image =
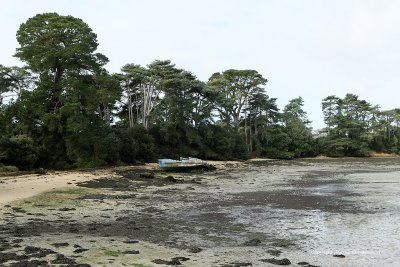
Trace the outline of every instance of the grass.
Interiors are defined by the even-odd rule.
[[[72,206],[76,206],[78,207],[88,203],[83,201],[79,199],[82,195],[89,194],[95,192],[95,190],[84,188],[70,188],[72,189],[58,190],[46,192],[36,196],[24,200],[19,206],[26,208],[37,207],[41,206],[42,207],[49,207]]]
[[[250,241],[252,239],[256,239],[262,241],[263,241],[267,240],[267,236],[263,233],[259,232],[255,232],[253,233],[249,233],[248,232],[247,237]]]
[[[123,254],[123,253],[119,251],[109,250],[105,250],[107,251],[103,251],[102,254],[103,255],[113,257],[117,257]]]
[[[146,265],[137,263],[133,263],[132,266],[139,267],[149,267]]]
[[[200,237],[204,240],[205,240],[217,243],[225,242],[226,241],[230,241],[231,239],[232,238],[222,236],[210,235],[204,235]]]
[[[67,195],[71,194],[74,195],[79,194],[83,194],[88,192],[88,189],[84,188],[72,188],[70,189],[62,190],[58,190],[50,192],[48,193],[59,194],[69,194]]]
[[[287,239],[281,239],[278,238],[269,240],[272,244],[271,245],[275,247],[283,247],[285,248],[288,247],[297,245],[292,241]]]

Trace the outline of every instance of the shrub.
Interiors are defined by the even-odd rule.
[[[38,150],[35,146],[32,138],[26,135],[18,135],[8,138],[2,138],[0,141],[0,151],[2,151],[0,154],[1,158],[0,159],[5,165],[13,165],[17,166],[20,170],[28,170],[33,168],[38,158]]]

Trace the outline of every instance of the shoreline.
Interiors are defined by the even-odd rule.
[[[366,263],[364,254],[351,252],[365,249],[359,241],[361,237],[369,242],[370,231],[361,226],[351,230],[354,235],[348,235],[346,231],[362,216],[369,229],[377,229],[372,236],[382,236],[377,225],[384,225],[389,231],[385,237],[388,242],[396,242],[391,231],[397,231],[398,217],[381,215],[397,211],[397,197],[396,186],[400,169],[397,158],[393,160],[384,159],[344,160],[336,161],[324,160],[277,161],[256,163],[242,162],[218,162],[217,170],[209,172],[178,173],[168,172],[153,172],[156,165],[132,166],[80,172],[57,172],[42,175],[11,177],[6,181],[10,187],[20,180],[29,180],[30,184],[41,184],[55,188],[32,197],[15,201],[0,208],[4,217],[0,229],[5,235],[0,244],[12,259],[22,262],[22,257],[29,257],[33,263],[36,255],[45,255],[41,260],[54,264],[62,261],[90,266],[162,266],[178,262],[185,266],[235,266],[240,263],[244,266],[266,266],[265,261],[273,258],[288,259],[294,264],[307,261],[312,266],[358,266]],[[377,244],[379,251],[391,255],[394,250]],[[391,263],[377,256],[368,260],[377,263]],[[334,235],[324,236],[323,231],[327,226]],[[70,178],[70,188],[63,187]],[[345,256],[336,259],[336,254]],[[32,253],[33,248],[40,252]]]
[[[148,163],[141,165],[137,165],[110,167],[91,169],[72,170],[62,171],[49,171],[44,174],[38,174],[34,172],[14,173],[0,173],[0,206],[3,206],[13,202],[22,200],[36,196],[40,194],[60,189],[65,189],[78,188],[77,184],[105,177],[116,176],[118,171],[130,170],[148,172],[155,172],[160,171],[157,163]],[[239,161],[209,161],[210,164],[221,170],[226,169],[226,164],[231,168],[244,163]]]
[[[98,178],[102,178],[108,176],[115,176],[117,171],[131,170],[140,171],[149,171],[154,172],[161,171],[158,167],[158,163],[146,163],[142,165],[133,165],[105,167],[86,169],[59,171],[49,171],[44,174],[39,174],[34,171],[26,172],[4,173],[0,173],[0,206],[16,201],[21,200],[54,190],[63,189],[76,188],[78,183],[89,181]],[[238,161],[231,160],[227,161],[208,160],[208,164],[215,166],[219,170],[225,170],[228,168],[238,168],[242,165],[248,163],[257,163],[279,161],[293,161],[291,160],[264,158],[253,158],[248,160]],[[330,157],[322,156],[302,158],[298,158],[292,160],[313,160],[319,161],[322,160],[332,161],[330,160],[379,159],[393,159],[400,158],[400,156],[391,154],[380,153],[367,157]]]

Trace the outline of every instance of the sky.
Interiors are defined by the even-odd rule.
[[[400,15],[400,1],[394,0],[121,0],[0,0],[0,64],[7,66],[23,66],[13,55],[18,45],[15,36],[20,24],[39,13],[52,12],[81,18],[97,34],[99,44],[98,51],[106,55],[110,61],[106,67],[112,73],[119,72],[121,67],[128,63],[146,65],[156,59],[169,59],[179,67],[192,72],[201,80],[206,81],[213,73],[231,69],[255,69],[267,79],[266,92],[271,97],[278,98],[277,103],[282,110],[290,99],[300,96],[304,99],[304,108],[315,129],[324,127],[321,100],[330,95],[344,97],[346,93],[352,93],[371,103],[380,105],[382,110],[400,108]]]

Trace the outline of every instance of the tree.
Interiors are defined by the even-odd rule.
[[[283,111],[282,117],[286,132],[288,136],[290,141],[288,145],[288,150],[292,153],[294,157],[300,157],[309,156],[313,154],[313,139],[310,124],[311,122],[308,120],[306,112],[303,109],[304,102],[302,98],[298,97],[291,100],[289,102],[285,107]]]
[[[336,128],[338,124],[338,120],[341,115],[341,99],[333,95],[327,97],[322,100],[322,109],[324,117],[324,121],[327,126],[328,130],[331,131]]]
[[[140,65],[132,64],[127,64],[122,67],[121,84],[123,91],[123,95],[124,99],[123,101],[125,110],[128,114],[128,122],[129,128],[133,128],[134,124],[139,124],[143,115],[143,103],[144,89],[146,81],[149,75],[148,70]]]
[[[375,112],[374,117],[372,121],[372,133],[373,139],[370,147],[376,151],[382,152],[397,153],[399,150],[399,142],[400,134],[399,130],[400,122],[400,109],[392,109],[394,110],[379,111]]]
[[[139,65],[133,64],[126,64],[122,69],[122,86],[124,90],[124,96],[126,99],[125,104],[128,116],[129,127],[133,127],[134,123],[140,123],[147,129],[149,129],[150,125],[149,126],[151,114],[157,105],[160,103],[161,99],[160,95],[164,92],[164,83],[174,75],[181,72],[183,70],[176,69],[174,64],[172,64],[170,60],[155,60],[145,68]]]
[[[16,98],[20,97],[24,89],[25,90],[32,89],[33,85],[34,79],[31,74],[27,68],[23,68],[12,66],[14,67],[6,67],[0,64],[0,106],[3,101],[4,97],[9,99],[14,97]]]
[[[209,80],[209,85],[217,87],[218,93],[216,99],[216,107],[219,113],[219,115],[222,121],[228,124],[232,123],[235,128],[239,130],[240,117],[248,103],[249,97],[254,93],[260,91],[262,87],[267,83],[267,79],[263,78],[261,74],[254,70],[237,70],[232,69],[219,73],[214,73]]]
[[[20,45],[17,49],[16,56],[27,64],[26,68],[38,77],[37,86],[33,91],[22,95],[19,101],[20,113],[25,115],[17,117],[18,121],[32,121],[36,123],[28,123],[27,133],[33,135],[37,146],[41,147],[40,160],[44,164],[51,166],[63,166],[74,162],[82,165],[91,160],[98,161],[97,141],[104,133],[104,128],[110,125],[112,107],[119,94],[117,91],[118,85],[114,79],[107,74],[103,67],[107,60],[105,56],[95,52],[98,46],[96,34],[80,19],[69,16],[62,16],[55,13],[46,13],[34,16],[21,25],[17,33],[17,39]]]
[[[20,45],[16,52],[15,56],[26,62],[31,70],[42,75],[46,73],[51,75],[55,84],[63,78],[65,78],[66,73],[84,74],[91,73],[100,69],[109,60],[103,55],[95,52],[98,46],[96,34],[91,30],[89,26],[80,19],[69,16],[62,16],[55,13],[39,14],[31,18],[25,23],[22,24],[17,32],[17,40]]]
[[[262,155],[263,151],[267,151],[267,146],[271,146],[274,144],[269,141],[270,137],[269,132],[271,127],[277,124],[280,118],[279,110],[276,103],[276,98],[271,98],[263,92],[258,92],[251,95],[249,99],[248,113],[249,125],[249,138],[248,142],[249,151],[258,156]]]
[[[337,156],[364,156],[369,154],[369,146],[373,138],[373,120],[377,111],[379,110],[379,106],[373,106],[365,100],[361,100],[355,94],[348,94],[342,99],[335,96],[329,96],[323,100],[322,107],[324,115],[324,119],[328,126],[329,133],[326,142],[325,149],[327,154]]]

